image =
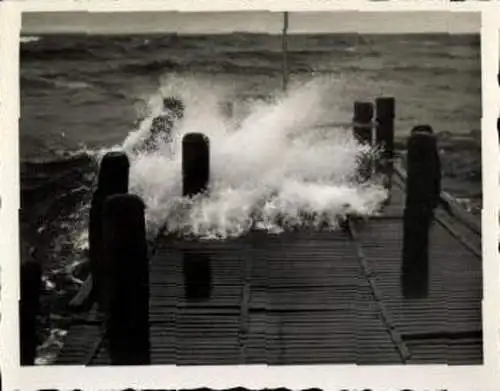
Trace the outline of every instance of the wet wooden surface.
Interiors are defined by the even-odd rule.
[[[401,297],[400,280],[404,194],[401,181],[395,180],[391,203],[381,216],[367,221],[350,224],[350,232],[339,230],[335,232],[295,232],[272,236],[257,232],[238,239],[215,242],[189,242],[177,240],[161,240],[150,262],[150,331],[152,364],[202,365],[245,364],[378,364],[421,363],[482,364],[481,302],[482,298],[482,277],[481,240],[477,233],[460,223],[459,219],[440,209],[431,231],[430,258],[430,292],[426,299],[406,300]],[[109,365],[106,342],[99,324],[80,325],[71,328],[58,363]],[[208,299],[187,300],[184,272],[191,261],[210,267],[212,288]]]

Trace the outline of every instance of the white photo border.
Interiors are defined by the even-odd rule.
[[[315,387],[326,390],[346,389],[397,390],[408,388],[418,390],[494,390],[500,387],[499,363],[500,311],[500,275],[498,245],[499,232],[498,215],[499,158],[496,122],[500,105],[500,90],[497,83],[499,52],[500,9],[494,2],[396,1],[302,0],[211,0],[195,1],[175,0],[166,1],[84,0],[8,1],[0,3],[0,206],[1,294],[0,350],[3,387],[7,390],[33,390],[46,388],[95,390],[132,388],[165,389],[190,389],[204,387],[223,389],[239,386],[254,389],[285,387],[296,390]],[[22,12],[86,11],[97,12],[159,11],[256,11],[260,10],[279,11],[369,11],[373,12],[418,11],[482,12],[481,41],[482,85],[482,154],[483,206],[482,220],[484,293],[483,312],[484,364],[480,366],[412,365],[394,366],[317,365],[313,366],[269,366],[261,365],[176,367],[177,366],[113,367],[53,366],[19,367],[19,332],[18,321],[19,273],[19,148],[18,125],[20,109],[19,76],[19,41]]]

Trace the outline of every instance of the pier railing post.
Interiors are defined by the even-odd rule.
[[[20,319],[20,362],[22,366],[34,365],[37,349],[38,342],[36,326],[40,303],[41,283],[42,272],[40,264],[35,260],[31,260],[21,263],[20,274],[20,299],[19,303]]]
[[[394,156],[394,135],[395,99],[392,97],[380,97],[376,99],[376,119],[375,138],[377,145],[383,149],[379,160],[377,164],[376,171],[384,175],[384,185],[389,191],[392,186],[393,160]]]
[[[207,190],[209,181],[210,169],[210,150],[209,139],[204,135],[200,133],[189,133],[184,136],[182,146],[182,166],[183,188],[183,196],[190,197],[203,193]],[[188,299],[198,300],[210,297],[211,287],[211,279],[210,258],[201,255],[187,251],[184,254],[183,266],[185,297]]]
[[[374,112],[373,104],[370,102],[362,102],[356,101],[354,103],[353,130],[354,136],[360,143],[372,145],[372,131],[373,125],[372,121]],[[371,177],[372,169],[372,162],[370,156],[363,156],[360,165],[359,173],[361,180],[366,180]]]
[[[413,128],[412,127],[411,134],[418,133],[434,134],[434,132],[431,126],[426,124],[422,124],[424,125],[418,125]]]
[[[129,179],[129,161],[127,155],[122,152],[109,152],[102,159],[99,171],[97,188],[93,195],[90,211],[88,236],[89,240],[89,249],[90,267],[93,285],[92,288],[92,294],[99,304],[100,309],[104,311],[106,303],[106,298],[103,292],[103,283],[102,278],[105,273],[103,269],[101,260],[103,251],[102,244],[102,211],[104,203],[107,197],[116,194],[128,193]]]
[[[206,191],[208,186],[210,170],[210,150],[208,137],[200,133],[189,133],[184,136],[182,143],[182,167],[183,189],[183,196],[191,197],[198,194]]]
[[[438,203],[440,194],[440,180],[441,176],[439,158],[437,149],[436,138],[431,132],[433,128],[420,126],[421,130],[414,128],[408,141],[407,148],[407,168],[406,201],[404,214],[402,269],[401,281],[403,297],[408,298],[424,298],[428,295],[429,269],[429,233],[434,214],[434,210]]]
[[[109,348],[112,364],[117,365],[148,365],[150,361],[149,316],[149,268],[145,227],[145,207],[143,202],[138,196],[127,194],[117,194],[107,198],[103,210],[103,254],[109,274],[106,283],[106,292],[109,298],[106,328],[109,344]]]

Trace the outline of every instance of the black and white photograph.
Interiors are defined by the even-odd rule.
[[[20,111],[19,126],[20,366],[84,365],[89,366],[140,365],[317,365],[322,364],[387,365],[483,365],[483,269],[481,215],[483,204],[482,170],[481,19],[480,12],[286,12],[251,11],[245,12],[65,12],[23,13],[20,43]]]

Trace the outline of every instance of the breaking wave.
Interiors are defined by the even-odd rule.
[[[327,229],[336,229],[340,218],[348,213],[373,214],[387,194],[377,183],[359,183],[357,176],[360,155],[372,152],[365,146],[360,145],[346,128],[318,128],[318,122],[330,108],[321,106],[327,90],[325,80],[318,79],[296,86],[285,96],[275,96],[270,102],[255,101],[249,103],[238,119],[226,117],[219,108],[221,103],[228,100],[227,91],[217,89],[204,82],[187,79],[167,79],[161,89],[161,96],[178,95],[186,104],[186,116],[173,128],[173,142],[157,146],[157,151],[134,154],[133,148],[144,139],[154,116],[158,114],[160,99],[153,100],[153,109],[150,116],[144,120],[138,130],[130,134],[121,146],[131,158],[130,191],[140,196],[146,204],[146,218],[150,235],[156,235],[163,226],[167,232],[212,239],[240,236],[253,229],[261,229],[276,233],[299,226]],[[201,132],[209,137],[211,152],[211,179],[208,193],[188,200],[182,198],[181,153],[182,136],[191,132]]]

